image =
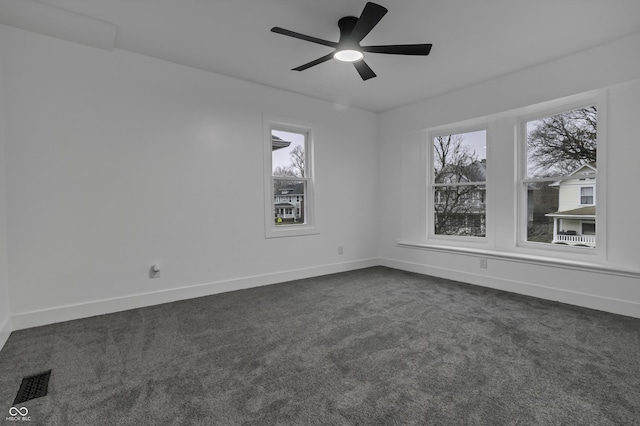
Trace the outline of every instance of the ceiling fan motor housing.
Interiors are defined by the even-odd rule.
[[[359,47],[359,40],[353,40],[351,35],[356,24],[359,18],[351,16],[341,18],[338,22],[338,25],[340,30],[339,49],[343,46],[355,46]]]

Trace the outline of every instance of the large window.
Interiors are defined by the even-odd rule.
[[[432,231],[434,235],[451,236],[486,237],[486,173],[487,169],[486,154],[486,130],[480,130],[471,132],[452,134],[438,134],[431,137],[431,154],[433,171],[431,182],[431,191],[433,224]]]
[[[588,106],[529,120],[522,122],[524,165],[521,175],[521,187],[526,207],[526,222],[525,241],[569,246],[596,247],[596,200],[597,160],[597,106]]]
[[[265,150],[265,168],[268,172],[265,178],[265,214],[266,236],[271,237],[300,235],[314,233],[313,204],[312,157],[312,141],[310,128],[291,124],[268,122],[268,132]]]

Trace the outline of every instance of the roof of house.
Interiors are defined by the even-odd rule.
[[[567,176],[574,176],[577,178],[594,179],[597,172],[596,163],[592,162],[593,163],[584,164],[577,168]],[[559,186],[564,181],[556,181],[548,186]]]
[[[291,142],[287,141],[285,141],[279,137],[274,135],[272,135],[272,151],[273,151],[284,148],[290,146]]]
[[[451,183],[474,182],[482,182],[486,181],[486,159],[477,160],[469,164],[461,165],[450,164],[444,167],[435,177],[435,183]]]
[[[297,183],[295,184],[289,185],[279,188],[274,191],[274,196],[304,196],[304,183]]]
[[[546,214],[546,216],[553,217],[576,217],[580,218],[591,217],[595,218],[596,214],[596,206],[586,206],[578,208],[564,211],[560,211],[552,213]]]

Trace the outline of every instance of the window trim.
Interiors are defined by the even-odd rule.
[[[317,135],[313,125],[309,123],[293,119],[271,116],[264,113],[263,118],[263,170],[264,192],[264,230],[266,239],[272,238],[289,237],[319,234],[317,222],[315,202],[315,169],[313,161],[314,157],[314,142]],[[277,178],[287,180],[306,181],[305,202],[305,223],[292,225],[274,225],[274,202],[272,164],[272,130],[276,130],[305,134],[305,178]]]
[[[516,202],[517,206],[516,227],[516,247],[535,254],[541,250],[553,252],[554,256],[561,255],[569,259],[584,256],[597,258],[601,260],[605,259],[606,249],[606,195],[604,189],[606,185],[606,168],[607,160],[606,137],[607,131],[606,122],[607,101],[606,90],[590,92],[566,99],[552,101],[526,108],[526,113],[517,115],[515,121],[516,167]],[[537,179],[527,177],[527,122],[590,106],[596,106],[598,113],[597,136],[598,143],[597,166],[598,170],[595,185],[584,185],[594,187],[594,205],[598,206],[596,218],[597,240],[596,248],[527,241],[527,193],[524,189],[527,182],[535,181],[540,182],[565,180],[574,179],[576,177],[564,176]]]
[[[490,198],[487,194],[489,186],[489,167],[490,161],[489,157],[490,135],[489,125],[483,120],[475,123],[456,124],[430,129],[427,133],[427,138],[426,142],[427,146],[426,170],[427,174],[426,179],[427,184],[426,199],[426,209],[427,213],[426,224],[426,236],[427,240],[437,240],[455,243],[470,244],[487,244],[490,239],[488,238],[490,230],[489,202]],[[485,131],[487,175],[485,181],[477,182],[436,183],[434,173],[434,139],[439,136],[454,135],[477,132]],[[467,236],[436,234],[434,225],[435,209],[434,192],[437,188],[454,187],[457,186],[484,186],[485,190],[485,236]]]

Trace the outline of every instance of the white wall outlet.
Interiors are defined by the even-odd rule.
[[[149,270],[149,278],[159,278],[160,276],[160,267],[158,263],[156,263],[152,265]]]
[[[341,244],[339,247],[338,245],[338,255],[343,255],[344,253],[344,248]]]
[[[487,258],[483,257],[482,256],[479,260],[480,268],[486,269],[487,267]]]

